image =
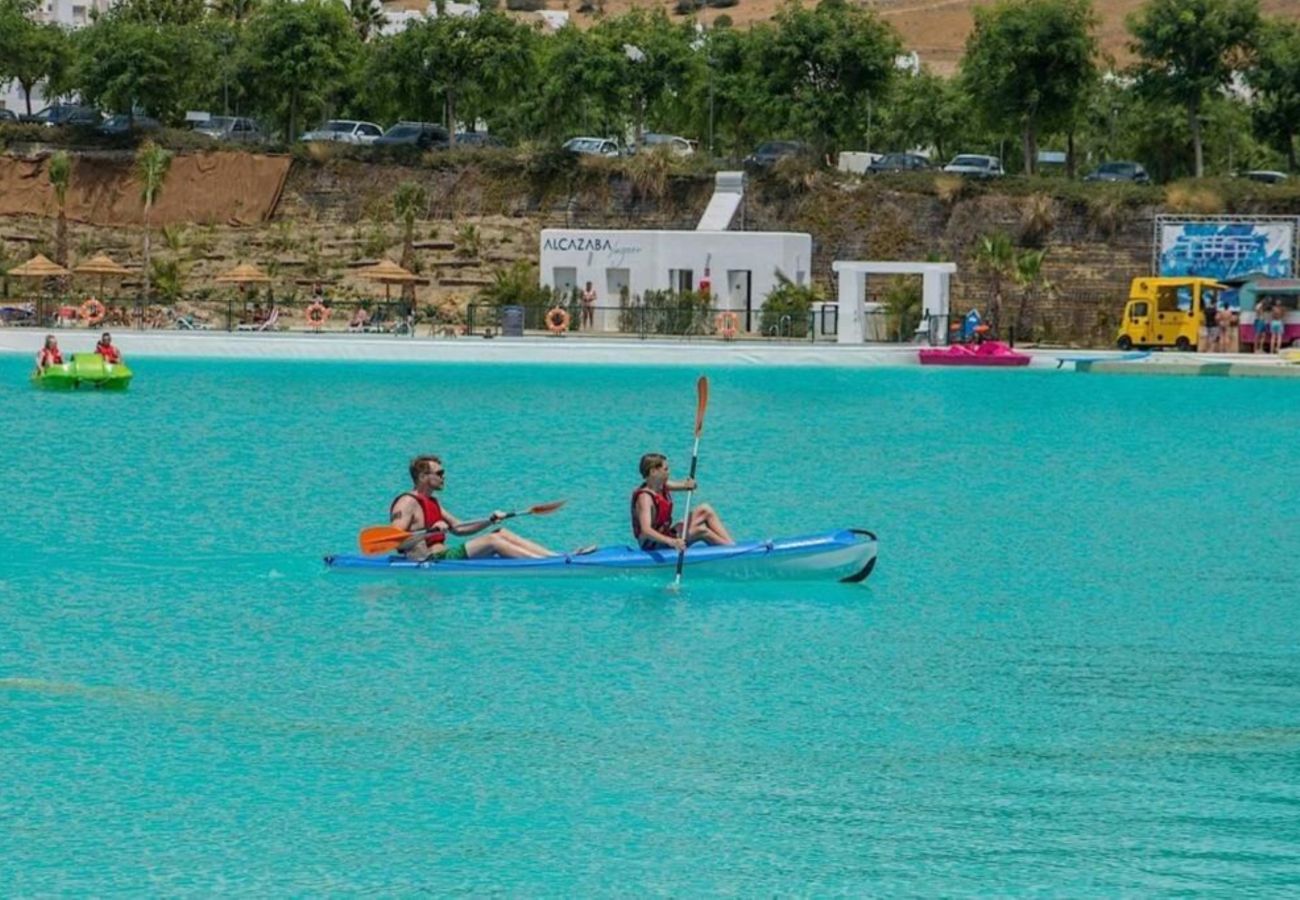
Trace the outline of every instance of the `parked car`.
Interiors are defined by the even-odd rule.
[[[132,117],[125,114],[115,114],[107,119],[97,129],[99,133],[108,136],[123,136],[128,134],[155,131],[160,130],[162,126],[159,121],[149,116],[139,115]]]
[[[47,107],[30,116],[23,116],[20,121],[43,125],[47,127],[66,126],[97,127],[102,123],[103,118],[99,110],[85,106],[66,104],[56,104]]]
[[[0,124],[9,123],[14,123],[18,121],[18,118],[11,110],[0,108]]]
[[[748,156],[742,161],[745,169],[766,169],[772,167],[781,159],[808,155],[808,146],[799,141],[779,140],[763,142]]]
[[[266,137],[259,124],[255,119],[244,117],[212,116],[207,121],[196,123],[193,129],[194,133],[225,142],[244,143],[264,143]]]
[[[404,121],[396,124],[373,142],[372,146],[379,147],[413,146],[421,149],[444,148],[448,143],[448,131],[441,125],[433,123]]]
[[[663,148],[672,155],[680,157],[687,157],[693,155],[696,151],[696,142],[676,135],[653,133],[648,132],[643,134],[640,142],[636,146],[636,151],[650,151]]]
[[[898,172],[925,171],[932,168],[932,164],[928,158],[916,153],[889,153],[869,164],[865,171],[869,174],[874,174]]]
[[[1140,184],[1149,184],[1151,179],[1143,166],[1135,162],[1123,161],[1104,162],[1091,172],[1084,176],[1084,182],[1128,182]]]
[[[606,157],[617,157],[622,155],[622,151],[617,141],[609,138],[589,137],[575,137],[566,142],[563,146],[564,150],[581,155],[586,155]]]
[[[320,127],[301,134],[300,140],[304,142],[337,142],[353,144],[372,144],[384,134],[383,128],[373,123],[354,120],[329,120]]]
[[[1252,170],[1240,173],[1240,177],[1257,182],[1269,184],[1276,184],[1284,182],[1288,179],[1288,174],[1274,170]]]
[[[479,148],[502,148],[507,145],[499,138],[487,132],[458,132],[455,136],[456,147]]]
[[[973,154],[958,154],[954,159],[942,168],[945,172],[983,178],[999,177],[1005,175],[1001,161],[997,157]]]

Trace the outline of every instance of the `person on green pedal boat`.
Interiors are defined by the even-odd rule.
[[[122,360],[119,350],[113,345],[111,334],[105,331],[97,344],[94,352],[101,356],[106,364],[120,364]]]
[[[49,334],[45,339],[43,346],[36,358],[36,374],[41,376],[50,366],[63,364],[63,359],[55,335]]]
[[[670,469],[667,457],[658,453],[648,453],[642,456],[639,467],[643,482],[632,492],[631,511],[633,535],[642,550],[670,549],[681,550],[688,544],[702,541],[714,545],[731,545],[734,541],[716,511],[708,504],[701,504],[690,510],[690,525],[683,530],[683,522],[673,522],[672,492],[695,490],[696,484],[692,478],[674,482],[669,479]]]
[[[463,522],[441,506],[433,494],[444,489],[446,468],[436,455],[422,455],[412,460],[408,469],[414,487],[395,498],[390,505],[390,524],[407,532],[416,532],[432,527],[440,529],[420,538],[416,538],[399,548],[399,552],[414,560],[459,560],[496,556],[508,558],[543,558],[558,554],[503,527],[460,543],[452,542],[448,537],[469,537],[497,525],[506,515],[497,510],[485,519]]]

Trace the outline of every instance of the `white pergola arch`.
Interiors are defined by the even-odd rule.
[[[922,310],[925,315],[947,317],[950,310],[950,278],[956,271],[956,264],[951,262],[914,262],[834,261],[831,268],[837,275],[838,327],[838,343],[864,343],[866,331],[864,307],[867,277],[871,275],[920,275],[922,279]],[[946,325],[939,341],[946,341]]]

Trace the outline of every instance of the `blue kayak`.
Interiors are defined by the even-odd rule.
[[[871,574],[876,562],[877,544],[875,534],[861,529],[844,529],[805,536],[743,542],[729,546],[694,545],[687,550],[684,564],[691,577],[714,577],[733,580],[833,578],[846,583],[862,582]],[[341,554],[324,557],[326,566],[332,571],[374,574],[400,572],[438,576],[543,577],[570,576],[631,576],[656,573],[669,578],[675,570],[678,552],[670,550],[642,550],[633,546],[606,547],[583,555],[560,555],[539,559],[505,559],[496,557],[462,560],[416,562],[397,555],[377,556]]]

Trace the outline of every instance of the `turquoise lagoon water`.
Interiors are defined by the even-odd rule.
[[[1052,372],[715,370],[701,461],[703,492],[745,536],[857,525],[880,533],[881,563],[867,585],[688,583],[676,596],[657,580],[513,583],[360,580],[323,572],[322,554],[352,548],[358,527],[382,521],[412,453],[440,450],[449,468],[447,506],[463,516],[567,497],[562,514],[520,522],[518,530],[561,547],[623,539],[637,455],[660,447],[686,468],[694,401],[693,370],[215,362],[138,359],[130,393],[58,395],[26,389],[26,358],[1,357],[5,527],[0,572],[0,878],[6,893],[260,893],[500,891],[523,894],[861,894],[1294,892],[1300,884],[1300,711],[1294,461],[1300,394],[1294,384],[1240,380],[1091,377]]]

